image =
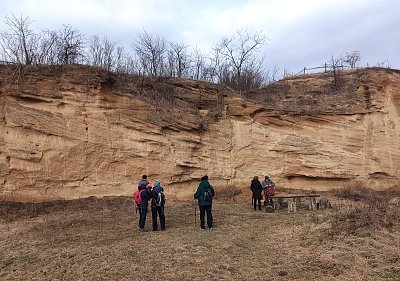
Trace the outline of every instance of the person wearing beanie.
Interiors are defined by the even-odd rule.
[[[262,182],[262,188],[264,195],[265,201],[265,205],[271,205],[273,204],[272,199],[269,195],[267,191],[269,190],[267,189],[273,188],[275,187],[275,183],[268,177],[270,176],[265,176],[265,178]]]
[[[164,211],[165,199],[164,190],[159,180],[156,180],[153,184],[153,188],[151,192],[151,196],[152,200],[151,203],[152,221],[152,225],[153,231],[157,231],[158,229],[158,218],[159,216],[160,224],[160,228],[163,232],[165,229],[165,215]]]

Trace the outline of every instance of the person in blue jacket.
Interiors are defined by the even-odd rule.
[[[215,192],[213,188],[210,184],[208,180],[208,176],[206,175],[204,176],[203,176],[195,194],[194,193],[194,198],[197,199],[200,211],[200,229],[203,230],[205,229],[205,212],[207,215],[207,225],[210,230],[213,228],[212,205],[212,201],[214,196],[215,196]]]

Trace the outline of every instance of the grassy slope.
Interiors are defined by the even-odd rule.
[[[14,205],[0,204],[0,280],[151,280],[161,273],[164,280],[361,280],[400,280],[400,230],[397,224],[390,231],[379,229],[363,230],[356,235],[331,235],[326,231],[331,228],[330,219],[339,211],[335,208],[325,211],[320,210],[314,212],[303,210],[295,214],[287,214],[285,210],[270,214],[263,211],[253,211],[249,203],[218,201],[214,204],[215,230],[200,232],[198,224],[194,224],[194,204],[168,202],[166,208],[167,228],[166,232],[151,232],[150,214],[146,223],[146,233],[137,232],[137,219],[131,200],[127,198],[114,198],[98,199],[90,198],[84,200],[51,203],[44,205]]]

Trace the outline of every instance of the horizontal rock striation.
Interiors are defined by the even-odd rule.
[[[0,66],[0,199],[20,201],[38,201],[60,199],[72,199],[90,196],[132,195],[142,174],[147,174],[151,180],[159,179],[165,187],[168,199],[190,199],[202,175],[207,174],[217,190],[237,186],[247,191],[251,177],[268,175],[281,187],[314,190],[323,190],[359,185],[381,190],[398,185],[400,161],[400,71],[374,68],[341,72],[335,75],[331,73],[307,75],[284,79],[265,88],[241,94],[223,86],[199,81],[161,78],[155,79],[109,73],[94,68],[78,66],[40,66],[32,67]]]

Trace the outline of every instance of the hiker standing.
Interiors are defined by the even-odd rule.
[[[207,225],[210,230],[213,228],[212,205],[212,200],[215,194],[213,187],[212,187],[208,181],[208,176],[206,175],[207,176],[203,176],[195,194],[194,193],[194,198],[198,200],[198,203],[200,211],[200,229],[203,230],[205,229],[205,213],[207,213]]]
[[[139,187],[146,188],[149,183],[147,179],[147,175],[143,175],[141,180],[139,181],[138,186]]]
[[[253,194],[253,202],[254,210],[256,210],[256,206],[258,202],[258,209],[261,210],[261,200],[262,190],[262,186],[258,178],[258,176],[255,176],[251,182],[251,186],[250,188]]]
[[[271,205],[272,203],[272,198],[270,198],[274,195],[275,191],[274,186],[275,188],[275,183],[267,176],[265,176],[265,180],[261,182],[262,186],[262,187],[265,198],[266,205]]]
[[[164,190],[162,186],[161,185],[159,180],[156,180],[153,185],[153,189],[151,192],[151,199],[152,197],[151,205],[152,219],[152,223],[153,231],[157,231],[158,229],[157,215],[159,216],[160,222],[160,228],[163,232],[165,229],[165,218],[164,209],[165,201]]]
[[[141,194],[145,188],[147,188],[148,183],[147,179],[147,175],[143,175],[141,180],[139,182],[137,191],[135,191],[133,195],[134,201],[136,205],[136,212],[139,211],[139,215],[141,212],[141,207],[142,201]]]
[[[148,201],[150,200],[151,194],[151,188],[147,186],[140,185],[138,189],[139,189],[140,193],[141,200],[141,204],[139,205],[138,205],[140,217],[139,218],[139,231],[144,231],[145,224],[147,213]]]

